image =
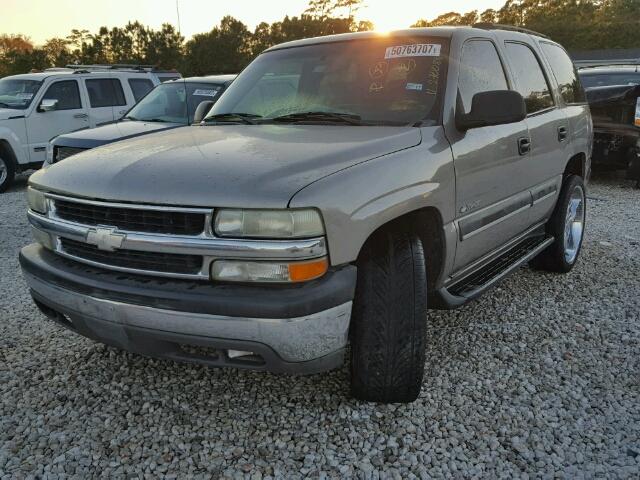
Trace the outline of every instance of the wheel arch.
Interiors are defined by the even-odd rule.
[[[563,174],[563,178],[566,178],[571,175],[578,175],[586,181],[587,179],[587,165],[586,156],[582,151],[572,156],[568,161],[565,167]]]
[[[436,207],[428,206],[405,213],[381,225],[371,232],[362,245],[360,249],[356,263],[360,261],[363,250],[368,243],[375,240],[376,236],[384,232],[412,232],[418,235],[422,243],[426,258],[427,280],[427,287],[430,292],[438,282],[444,268],[446,256],[446,241],[443,226],[443,219],[440,211]]]
[[[0,139],[0,155],[1,157],[10,161],[13,163],[14,168],[17,168],[18,163],[16,155],[10,143],[5,139]]]

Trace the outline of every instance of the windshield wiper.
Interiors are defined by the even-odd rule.
[[[247,124],[254,125],[257,123],[253,119],[262,117],[260,115],[245,113],[221,113],[205,118],[204,121],[205,123],[216,122],[232,122],[236,123],[239,122]]]
[[[141,121],[149,123],[175,123],[164,119],[158,118],[153,118],[149,119],[136,119],[137,121]]]
[[[0,107],[11,108],[13,108],[10,105],[3,102],[0,102]]]
[[[361,117],[358,115],[346,113],[317,111],[311,111],[307,112],[301,112],[289,114],[269,119],[276,122],[290,122],[292,123],[306,121],[329,122],[345,123],[351,125],[362,125]]]

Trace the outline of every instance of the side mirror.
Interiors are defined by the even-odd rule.
[[[193,123],[199,124],[209,112],[213,106],[215,102],[211,101],[202,101],[198,106],[195,111]]]
[[[523,98],[521,94],[517,92],[509,90],[497,90],[477,93],[473,96],[471,110],[468,114],[461,112],[457,112],[456,117],[456,127],[462,131],[485,126],[498,125],[519,122],[526,118],[526,106]]]
[[[43,112],[53,111],[57,109],[58,104],[58,100],[56,99],[43,99],[40,104],[38,108],[38,111]]]

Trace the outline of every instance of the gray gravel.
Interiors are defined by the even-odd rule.
[[[421,397],[413,404],[382,406],[349,399],[347,369],[309,377],[294,377],[202,367],[148,359],[96,344],[59,328],[39,314],[31,303],[16,260],[19,248],[30,241],[25,218],[24,179],[0,200],[0,479],[116,477],[125,478],[295,478],[308,477],[409,478],[497,478],[638,478],[640,474],[640,192],[623,180],[599,179],[591,183],[587,239],[579,265],[569,276],[543,274],[524,269],[478,301],[458,311],[433,313],[430,317],[427,372]]]

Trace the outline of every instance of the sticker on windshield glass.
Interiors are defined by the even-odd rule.
[[[32,99],[34,94],[32,93],[18,93],[16,94],[16,98],[17,98],[25,100],[30,100]]]
[[[214,97],[218,94],[218,90],[212,89],[196,89],[193,93],[192,95],[197,96],[203,96]]]
[[[385,59],[422,56],[440,56],[441,44],[411,44],[409,45],[404,45],[388,47],[385,52]]]
[[[422,91],[423,89],[423,84],[415,83],[407,83],[406,86],[406,90]]]

